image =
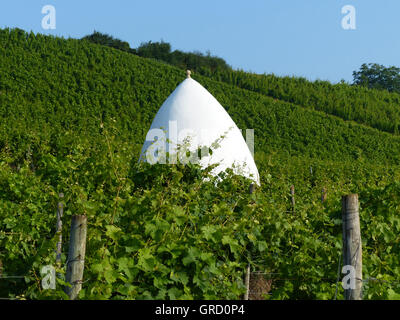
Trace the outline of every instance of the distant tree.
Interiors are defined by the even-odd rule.
[[[359,71],[353,71],[353,84],[363,86],[370,88],[379,89],[385,89],[391,92],[396,92],[400,93],[400,69],[394,66],[386,67],[382,65],[369,63],[370,64],[363,64]]]
[[[142,57],[149,58],[153,58],[165,61],[166,62],[170,62],[171,58],[170,56],[171,54],[171,46],[169,43],[161,41],[162,42],[156,42],[148,41],[150,42],[142,43],[137,49],[137,54]]]
[[[213,73],[217,71],[232,71],[231,67],[227,64],[225,60],[216,56],[212,56],[208,50],[205,56],[200,52],[184,52],[177,50],[171,52],[171,44],[163,41],[159,42],[154,42],[150,41],[142,43],[137,49],[130,48],[128,42],[117,39],[109,35],[94,31],[93,34],[83,37],[82,40],[87,40],[97,44],[108,46],[113,48],[131,53],[146,58],[151,58],[163,61],[174,66],[185,69],[189,69],[193,71],[208,74],[209,72]]]
[[[192,52],[183,52],[179,50],[171,51],[171,45],[166,42],[150,42],[142,43],[137,49],[137,54],[142,57],[158,59],[178,67],[194,71],[198,71],[206,69],[213,72],[217,70],[231,70],[230,66],[226,63],[224,59],[214,56],[208,51],[206,55],[205,55],[198,51]]]
[[[116,49],[122,50],[123,51],[130,52],[134,49],[131,49],[129,43],[115,38],[107,34],[100,33],[100,32],[95,31],[90,35],[88,35],[82,38],[83,40],[87,40],[97,44],[99,44],[115,48]]]

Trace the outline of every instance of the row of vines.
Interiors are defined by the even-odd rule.
[[[391,93],[386,90],[377,90],[349,84],[343,81],[337,84],[319,80],[312,82],[300,77],[280,77],[273,74],[256,74],[239,70],[233,70],[223,59],[209,55],[205,56],[200,53],[185,53],[178,50],[171,52],[171,44],[163,42],[144,43],[137,49],[129,49],[128,43],[97,32],[82,39],[132,53],[141,57],[155,59],[183,69],[190,69],[201,75],[274,98],[310,109],[317,110],[339,117],[345,120],[351,120],[390,133],[399,134],[400,116],[400,95],[396,93]]]
[[[334,299],[336,290],[339,300],[343,295],[337,272],[341,257],[341,195],[350,192],[360,192],[364,279],[370,279],[364,286],[364,299],[389,299],[397,297],[400,292],[400,270],[398,265],[400,221],[400,186],[398,174],[389,167],[334,162],[330,163],[294,157],[288,165],[284,165],[284,156],[267,156],[261,173],[263,185],[253,195],[248,194],[249,181],[226,173],[220,183],[213,179],[205,182],[208,173],[194,166],[170,165],[144,166],[126,162],[126,155],[132,155],[132,148],[111,138],[111,145],[120,150],[126,148],[126,152],[118,157],[113,148],[80,144],[73,145],[74,154],[59,158],[46,154],[41,154],[33,172],[31,160],[26,160],[19,169],[14,169],[4,160],[0,161],[0,259],[3,264],[0,296],[12,299],[66,299],[63,289],[69,228],[72,215],[85,214],[88,218],[88,234],[83,289],[80,294],[80,299],[240,299],[245,291],[243,278],[247,263],[251,264],[253,270],[270,274],[273,281],[269,299]],[[56,290],[42,289],[40,270],[45,265],[55,265],[57,194],[65,192],[62,267],[57,269],[59,276]],[[288,188],[293,182],[296,187],[296,210],[291,211]],[[327,188],[327,200],[321,203],[321,188]]]

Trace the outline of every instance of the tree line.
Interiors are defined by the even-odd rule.
[[[343,82],[334,85],[327,81],[310,81],[301,77],[279,77],[272,74],[255,74],[239,70],[234,70],[221,58],[212,56],[209,52],[205,55],[199,52],[183,52],[178,50],[172,51],[171,44],[164,42],[150,42],[143,43],[136,49],[130,48],[128,43],[112,37],[112,36],[95,31],[93,34],[82,38],[92,42],[134,54],[141,57],[159,60],[182,69],[189,69],[203,76],[248,90],[254,91],[272,98],[295,104],[309,109],[318,110],[346,120],[354,121],[380,130],[398,135],[400,127],[400,69],[395,67],[386,67],[376,64],[363,64],[359,71],[353,71],[354,81],[351,85]]]
[[[178,67],[195,71],[233,71],[232,67],[222,58],[211,55],[210,51],[205,54],[197,51],[193,52],[185,52],[178,50],[171,51],[171,44],[163,41],[157,42],[150,41],[143,43],[137,48],[130,48],[129,43],[113,37],[114,36],[95,31],[93,33],[82,38],[98,44],[109,46],[119,50],[125,51],[142,57],[158,59]],[[371,89],[386,90],[390,92],[395,92],[400,93],[400,68],[393,66],[388,67],[375,63],[363,63],[359,70],[353,71],[353,85],[366,87]]]
[[[222,70],[231,70],[231,67],[227,64],[225,60],[219,57],[211,55],[210,51],[205,54],[198,52],[185,52],[178,50],[172,51],[171,44],[163,41],[159,42],[154,42],[150,41],[143,43],[137,48],[131,48],[127,42],[117,39],[109,35],[94,31],[93,34],[83,37],[82,39],[90,41],[99,44],[108,46],[123,51],[127,52],[146,58],[158,59],[183,69],[189,69],[195,72],[199,72],[201,70],[207,69],[211,71]]]

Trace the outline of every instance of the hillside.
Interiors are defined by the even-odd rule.
[[[10,280],[0,288],[0,297],[65,298],[61,290],[51,292],[40,289],[40,266],[54,263],[55,215],[59,193],[64,193],[66,208],[62,233],[67,236],[72,214],[86,214],[89,220],[87,259],[85,263],[85,285],[81,298],[102,299],[238,299],[243,293],[242,273],[249,261],[254,269],[298,280],[274,283],[270,299],[331,299],[336,291],[337,264],[341,249],[340,196],[348,192],[359,192],[362,207],[365,275],[390,281],[400,278],[400,272],[395,257],[399,255],[398,236],[400,229],[398,197],[400,170],[400,137],[374,124],[382,120],[371,111],[366,116],[371,122],[357,123],[355,118],[335,115],[327,111],[322,98],[314,101],[315,108],[310,108],[296,90],[308,91],[308,84],[290,92],[297,100],[280,96],[278,100],[263,90],[274,86],[263,82],[260,90],[246,87],[244,83],[197,75],[192,76],[214,95],[241,129],[255,129],[255,160],[260,172],[262,186],[253,196],[242,192],[248,188],[249,181],[231,176],[215,188],[214,180],[205,183],[202,178],[207,174],[194,166],[142,166],[137,164],[140,149],[152,120],[161,104],[185,77],[181,69],[125,52],[80,40],[59,38],[7,29],[0,31],[0,257],[5,275],[24,275],[23,280]],[[378,282],[365,289],[366,298],[374,299],[387,298],[400,290],[397,286]],[[290,213],[289,188],[293,183],[296,188],[296,211]],[[328,201],[320,202],[322,187],[328,190]],[[276,84],[284,92],[286,80],[277,79]],[[391,109],[398,96],[388,95]],[[363,106],[351,105],[354,110]]]
[[[292,103],[309,109],[322,111],[328,114],[342,118],[344,120],[351,120],[380,130],[398,135],[400,122],[400,95],[396,93],[390,93],[386,90],[369,89],[361,86],[353,86],[345,83],[333,84],[326,81],[318,81],[311,82],[303,78],[289,77],[278,77],[274,75],[260,75],[248,73],[241,71],[232,71],[210,72],[204,72],[201,73],[218,81],[222,81],[284,101]]]
[[[172,51],[170,44],[165,42],[143,43],[136,49],[129,48],[129,44],[113,37],[97,32],[81,39],[111,47],[143,57],[155,59],[183,69],[190,69],[196,73],[210,78],[263,94],[276,99],[296,104],[303,107],[320,111],[337,116],[345,120],[351,120],[389,133],[399,134],[400,112],[400,95],[396,93],[391,93],[384,89],[367,89],[368,86],[352,85],[344,83],[332,84],[327,81],[309,81],[304,78],[294,77],[278,77],[272,74],[266,75],[253,74],[239,70],[234,70],[221,58],[196,52],[182,52],[178,50]],[[385,67],[376,65],[379,73]],[[398,72],[395,67],[386,72]],[[364,69],[368,67],[363,65]]]
[[[0,143],[21,152],[20,143],[26,143],[28,133],[38,132],[42,143],[66,131],[74,131],[75,135],[99,137],[101,121],[107,122],[112,118],[118,118],[117,128],[122,131],[121,138],[133,141],[136,148],[140,147],[152,120],[160,105],[185,76],[179,69],[122,52],[72,39],[54,39],[40,35],[26,35],[15,32],[1,31],[1,42],[2,76],[0,85],[2,106],[0,116],[4,120]],[[289,155],[304,155],[326,159],[357,159],[361,157],[379,163],[400,164],[400,139],[387,134],[316,111],[302,108],[294,104],[284,102],[203,77],[194,77],[211,92],[227,110],[241,129],[254,128],[256,133],[256,150],[266,152],[274,150],[283,151]],[[53,151],[59,152],[60,148],[53,146]]]

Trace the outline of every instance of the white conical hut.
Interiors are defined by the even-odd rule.
[[[176,159],[185,160],[186,153],[179,153],[178,145],[185,145],[187,150],[198,150],[199,146],[211,147],[212,153],[207,156],[202,156],[198,163],[204,168],[209,165],[218,163],[219,165],[210,172],[214,175],[231,167],[236,174],[250,178],[259,185],[259,174],[252,155],[239,129],[229,115],[217,100],[202,86],[190,76],[189,70],[186,78],[165,101],[154,118],[141,151],[140,161],[168,163],[176,163]],[[164,157],[165,152],[168,152],[169,157]]]

